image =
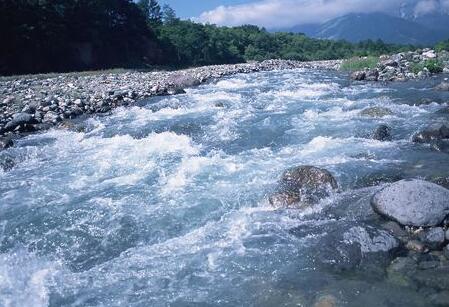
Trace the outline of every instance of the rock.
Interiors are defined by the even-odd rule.
[[[13,119],[6,124],[5,128],[7,131],[11,131],[15,129],[15,128],[19,126],[28,124],[30,125],[36,123],[35,119],[34,118],[31,114],[25,113],[16,113],[13,117]]]
[[[366,72],[365,80],[370,81],[378,81],[379,77],[379,71],[377,69],[373,69]]]
[[[422,56],[426,59],[435,59],[437,56],[434,50],[430,50],[428,51],[423,53]]]
[[[391,235],[388,232],[371,228],[365,228],[358,226],[352,228],[344,234],[344,240],[350,244],[355,243],[359,244],[362,253],[367,253],[388,252],[398,247],[399,245],[398,241]]]
[[[444,249],[443,250],[443,254],[446,258],[447,259],[449,260],[449,245],[446,245]]]
[[[403,229],[399,224],[393,221],[389,221],[385,223],[384,223],[381,225],[383,229],[385,229],[387,231],[396,238],[400,239],[403,242],[408,242],[409,240],[409,236],[408,232]]]
[[[385,125],[379,125],[375,130],[372,135],[372,137],[374,140],[385,141],[391,141],[392,139],[391,133],[391,129],[389,126]]]
[[[445,237],[446,241],[449,241],[449,230],[448,228],[445,232]]]
[[[171,88],[167,90],[168,95],[173,95],[184,94],[187,92],[182,88]]]
[[[0,151],[11,147],[13,146],[13,142],[11,137],[0,137]]]
[[[440,307],[447,306],[445,307],[449,306],[449,291],[441,291],[443,292],[436,293],[430,296],[429,301],[430,299],[430,303],[434,306],[442,306]]]
[[[2,102],[3,105],[7,106],[11,104],[15,101],[15,97],[13,96],[9,96],[5,98]]]
[[[7,155],[1,155],[0,158],[0,169],[1,169],[5,172],[9,171],[14,168],[15,164],[16,164],[15,161],[11,156]]]
[[[381,67],[398,67],[400,62],[395,59],[386,59],[388,60],[381,61],[380,64]]]
[[[441,83],[434,88],[435,90],[442,91],[449,91],[449,82],[445,82],[445,81]]]
[[[443,228],[441,227],[432,227],[434,228],[427,229],[419,233],[418,237],[419,237],[420,241],[424,243],[427,246],[432,249],[436,249],[440,248],[443,244],[445,240],[445,233]]]
[[[337,189],[338,185],[331,173],[326,170],[311,166],[299,166],[286,171],[282,176],[280,182],[279,192],[270,198],[270,203],[276,207],[288,207],[299,208],[317,203],[321,199],[329,196],[332,191]]]
[[[436,226],[442,222],[449,213],[449,190],[435,184],[426,181],[418,180],[402,180],[388,186],[375,194],[371,201],[371,205],[376,212],[385,217],[398,222],[403,225],[415,226],[419,227],[432,226]]]
[[[428,252],[428,250],[425,245],[421,242],[416,240],[411,240],[407,242],[405,246],[408,250],[420,253],[424,253]]]
[[[351,74],[350,78],[353,80],[360,81],[365,80],[366,76],[366,72],[364,71],[356,71],[352,73]]]
[[[316,301],[313,306],[316,307],[338,307],[337,300],[333,295],[325,295],[320,297],[316,300]]]
[[[412,287],[414,286],[412,278],[410,277],[417,269],[417,263],[412,258],[406,257],[398,257],[391,263],[387,269],[388,280],[394,284],[401,286],[408,287]]]
[[[45,123],[56,123],[60,121],[61,119],[57,113],[52,111],[48,111],[44,116],[43,121]]]
[[[361,116],[372,117],[382,117],[386,116],[393,115],[393,113],[390,109],[383,107],[370,107],[361,111],[360,114]]]
[[[449,125],[439,123],[435,123],[427,127],[413,136],[412,140],[414,141],[412,142],[423,143],[429,143],[433,141],[445,139],[449,139]]]

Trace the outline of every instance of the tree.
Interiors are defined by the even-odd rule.
[[[162,24],[162,13],[161,8],[157,0],[139,0],[137,4],[139,6],[148,22],[153,26],[158,26]]]
[[[175,10],[170,6],[167,4],[166,3],[163,7],[163,20],[165,24],[171,24],[176,21],[178,20]]]

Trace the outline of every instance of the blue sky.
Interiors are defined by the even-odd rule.
[[[161,4],[167,3],[173,8],[174,8],[179,16],[183,18],[198,17],[202,13],[206,11],[210,11],[222,5],[229,6],[243,4],[247,3],[254,2],[254,0],[160,0]]]
[[[257,25],[272,29],[304,24],[319,23],[350,13],[363,13],[382,12],[399,16],[406,11],[408,16],[415,15],[415,16],[435,12],[449,12],[449,0],[160,0],[161,5],[166,3],[173,7],[181,18],[191,18],[198,22],[232,26],[247,24]]]

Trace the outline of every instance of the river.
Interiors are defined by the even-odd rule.
[[[416,289],[391,283],[386,276],[385,268],[391,260],[344,248],[339,236],[358,229],[373,227],[382,222],[370,209],[370,197],[379,188],[372,183],[414,177],[429,178],[449,175],[449,155],[410,141],[412,135],[428,123],[446,120],[448,115],[435,113],[449,96],[432,90],[438,79],[387,84],[351,83],[344,73],[299,69],[238,75],[187,90],[187,94],[154,98],[140,102],[137,106],[116,109],[112,114],[79,120],[82,132],[57,129],[19,139],[15,147],[0,153],[14,160],[15,167],[7,172],[0,171],[0,305],[7,306],[312,306],[319,296],[332,295],[344,306],[426,306],[425,296]],[[328,169],[339,182],[339,192],[305,211],[272,209],[267,200],[283,171],[297,165],[312,165]],[[370,139],[370,134],[380,123],[392,127],[393,140],[385,142]],[[360,111],[371,106],[388,107],[394,114],[381,118],[361,117]],[[423,97],[437,102],[421,104]]]

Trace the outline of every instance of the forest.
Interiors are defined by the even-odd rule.
[[[201,24],[177,18],[175,10],[166,5],[162,6],[155,0],[140,0],[136,2],[129,0],[0,0],[0,36],[3,42],[0,46],[0,75],[32,73],[60,72],[117,68],[151,69],[162,66],[175,68],[200,65],[233,63],[274,58],[306,61],[345,58],[356,56],[376,56],[382,54],[410,50],[416,47],[386,44],[381,41],[366,41],[354,44],[343,41],[322,40],[309,38],[302,34],[288,33],[273,33],[253,25],[245,25],[237,27],[223,27],[206,24]]]

